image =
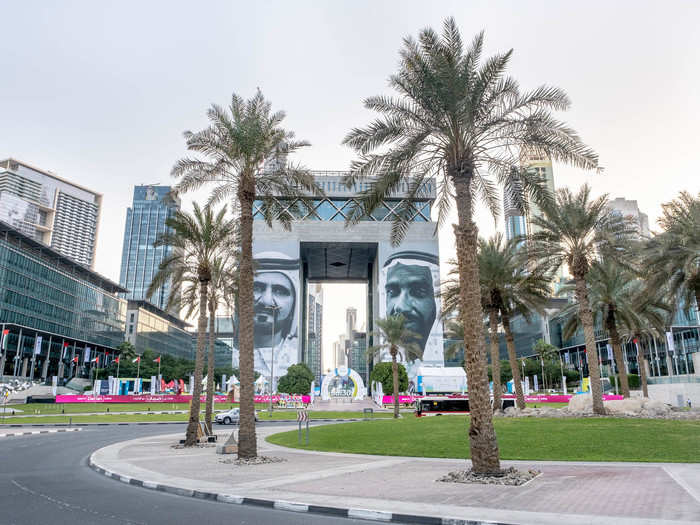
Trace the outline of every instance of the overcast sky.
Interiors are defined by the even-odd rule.
[[[355,0],[351,1],[143,2],[45,2],[0,0],[2,31],[0,55],[0,159],[11,155],[104,194],[96,270],[118,281],[125,214],[135,183],[169,183],[172,164],[185,153],[182,131],[206,126],[205,111],[212,101],[225,105],[233,91],[249,98],[259,86],[275,107],[287,111],[285,126],[313,144],[297,158],[311,169],[346,169],[354,154],[339,143],[350,128],[367,123],[372,116],[361,107],[363,97],[387,92],[386,79],[396,69],[401,39],[428,25],[439,29],[445,16],[454,15],[466,41],[485,28],[487,53],[515,49],[509,72],[527,89],[545,83],[566,89],[574,105],[563,117],[600,155],[605,174],[593,175],[555,165],[555,185],[575,187],[588,180],[596,193],[637,200],[654,230],[661,206],[683,190],[699,191],[700,137],[697,128],[700,117],[700,3],[692,1],[640,2],[469,1],[449,2]],[[453,257],[450,227],[441,232],[441,260]],[[494,232],[494,221],[480,211],[479,224],[482,235]],[[336,331],[342,332],[344,315]]]

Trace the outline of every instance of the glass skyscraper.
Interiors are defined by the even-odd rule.
[[[180,201],[170,195],[171,186],[144,185],[135,187],[132,207],[127,209],[120,276],[120,284],[130,291],[124,297],[134,300],[147,300],[162,310],[166,310],[171,290],[169,282],[159,288],[150,299],[146,299],[146,293],[162,261],[173,249],[168,246],[153,247],[158,236],[167,230],[165,221],[180,209]],[[180,307],[176,306],[171,310],[177,314]]]

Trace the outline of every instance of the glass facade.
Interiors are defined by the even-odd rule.
[[[281,206],[282,210],[301,220],[344,222],[353,208],[359,204],[357,200],[352,198],[335,198],[317,199],[310,201],[310,208],[297,200],[285,200],[280,198],[276,200]],[[370,216],[365,217],[361,220],[370,221],[392,221],[403,215],[408,214],[411,222],[430,222],[431,206],[431,201],[399,199],[384,200]],[[253,207],[253,218],[259,220],[264,219],[262,200],[255,200]],[[408,205],[406,209],[402,208]]]
[[[127,303],[116,294],[124,289],[5,224],[0,223],[0,325],[9,332],[5,338],[0,366],[0,374],[29,376],[37,378],[68,373],[69,377],[89,375],[91,359],[99,354],[101,365],[124,339]],[[74,367],[72,358],[78,356],[78,364]]]
[[[134,190],[133,205],[127,211],[120,274],[120,284],[130,291],[124,297],[135,300],[145,300],[147,291],[163,259],[170,254],[171,246],[153,246],[157,238],[168,230],[164,222],[180,208],[179,200],[173,199],[169,194],[171,186],[136,186]],[[155,292],[149,301],[162,310],[167,308],[170,292],[170,283],[166,283]]]
[[[40,331],[113,348],[124,340],[126,302],[106,291],[69,273],[51,260],[44,260],[14,246],[4,239],[0,239],[0,322],[25,326]]]
[[[516,237],[525,236],[527,235],[526,224],[526,220],[524,216],[514,215],[506,218],[506,239],[510,240]]]
[[[307,319],[308,324],[307,347],[305,358],[305,362],[314,374],[317,386],[320,384],[322,373],[321,366],[322,344],[322,332],[323,310],[322,300],[320,294],[309,293],[307,306],[308,310]]]
[[[195,360],[192,345],[192,334],[184,329],[184,323],[180,326],[172,321],[156,313],[148,311],[145,307],[139,307],[135,320],[134,336],[130,338],[139,353],[149,349],[157,354],[165,354],[180,358]],[[129,314],[131,315],[134,303],[129,302]]]

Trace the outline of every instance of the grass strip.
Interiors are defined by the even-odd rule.
[[[502,459],[528,460],[668,462],[700,462],[700,421],[690,421],[614,418],[550,419],[540,418],[499,418],[494,420]],[[362,422],[314,427],[310,433],[310,446],[298,445],[296,430],[272,435],[266,439],[271,443],[289,447],[323,451],[401,456],[447,458],[469,458],[468,431],[468,416],[444,416],[422,418],[406,417],[402,419],[373,422]]]
[[[63,415],[40,417],[0,417],[0,424],[46,424],[67,423],[71,420],[74,424],[83,423],[143,422],[170,421],[184,422],[188,420],[188,413],[176,414],[126,414],[114,412],[108,414],[100,415]],[[363,412],[319,412],[309,411],[310,419],[348,419],[363,418]],[[295,420],[297,416],[296,410],[279,410],[273,412],[271,416],[261,411],[258,415],[259,421]],[[375,413],[374,418],[379,419],[392,417],[392,413]]]

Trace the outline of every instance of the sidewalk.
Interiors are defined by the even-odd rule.
[[[441,483],[434,481],[449,471],[464,468],[465,460],[458,460],[357,455],[291,450],[266,443],[263,437],[273,433],[290,430],[289,426],[258,428],[259,454],[284,458],[285,462],[251,466],[238,466],[225,462],[235,458],[215,454],[215,448],[171,449],[183,435],[173,434],[144,438],[115,444],[96,451],[89,460],[93,468],[125,482],[184,495],[235,503],[250,503],[300,511],[329,512],[384,521],[430,523],[498,522],[508,524],[687,524],[700,522],[700,464],[612,463],[505,461],[503,465],[539,469],[544,473],[522,487],[511,487]],[[218,432],[222,441],[228,432]]]

